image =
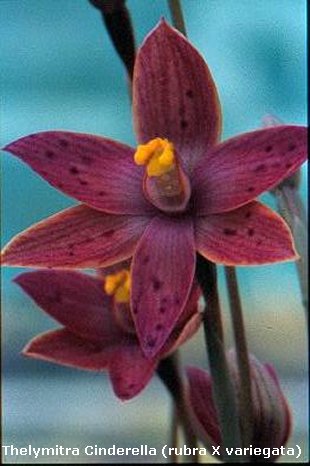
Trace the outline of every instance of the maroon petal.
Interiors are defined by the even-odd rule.
[[[214,81],[204,60],[195,48],[177,31],[162,20],[159,24],[147,37],[137,55],[134,72],[133,85],[133,104],[135,125],[138,141],[144,143],[156,137],[167,138],[173,143],[183,159],[187,168],[192,167],[200,156],[204,154],[207,148],[215,143],[219,137],[221,126],[221,114],[219,101]]]
[[[185,323],[183,327],[177,327],[172,333],[167,343],[163,349],[162,354],[167,355],[172,353],[178,349],[182,345],[195,335],[199,329],[202,321],[202,314],[196,313]]]
[[[280,216],[258,202],[254,201],[231,212],[200,217],[196,218],[195,230],[196,246],[198,251],[205,257],[211,261],[216,263],[228,265],[256,265],[297,259],[290,230]]]
[[[234,209],[252,200],[263,192],[268,190],[298,169],[301,164],[307,159],[307,131],[306,127],[288,126],[278,126],[252,132],[238,136],[218,145],[207,154],[204,160],[200,161],[196,168],[193,180],[193,194],[195,201],[195,207],[199,215],[218,213]]]
[[[79,205],[65,210],[42,221],[16,236],[4,249],[2,259],[4,264],[8,265],[34,267],[77,268],[96,268],[106,266],[130,257],[133,253],[137,242],[144,230],[149,220],[147,217],[121,216],[102,213],[83,205]]]
[[[103,281],[88,275],[77,272],[69,271],[60,271],[40,270],[42,271],[29,272],[19,275],[15,280],[28,295],[46,312],[73,333],[83,338],[95,341],[99,341],[104,346],[115,345],[117,341],[121,339],[123,334],[116,324],[113,314],[113,306],[112,299],[103,292]]]
[[[189,298],[184,310],[181,315],[173,331],[167,341],[162,350],[162,354],[169,354],[173,352],[180,346],[192,337],[198,330],[200,326],[202,319],[202,315],[199,311],[199,300],[201,296],[201,290],[196,281],[194,279],[194,282]]]
[[[157,217],[149,225],[138,244],[132,263],[132,306],[133,316],[142,348],[147,357],[153,357],[159,352],[171,333],[183,311],[188,299],[192,285],[195,269],[195,255],[192,223],[190,219],[162,217]]]
[[[23,354],[33,358],[56,363],[66,366],[97,371],[106,369],[111,355],[109,351],[103,350],[98,343],[88,341],[77,336],[65,329],[57,329],[59,330],[49,331],[38,336],[31,340],[23,350]]]
[[[212,380],[210,375],[205,371],[195,367],[187,367],[186,371],[189,383],[189,390],[190,400],[196,419],[196,428],[203,442],[216,446],[221,445],[221,435],[218,423],[216,410],[213,399],[212,388]]]
[[[99,210],[110,213],[119,214],[141,214],[147,211],[153,211],[153,207],[145,200],[142,189],[143,168],[136,165],[133,159],[134,149],[114,141],[97,136],[60,131],[50,131],[26,136],[8,145],[5,149],[25,162],[52,185],[70,196]]]
[[[111,359],[109,367],[110,376],[115,394],[122,400],[128,400],[138,395],[144,388],[150,380],[156,368],[158,361],[157,359],[147,359],[143,354],[137,342],[132,341],[122,347],[117,351],[116,351]]]

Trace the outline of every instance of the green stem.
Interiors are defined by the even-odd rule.
[[[186,36],[186,32],[185,23],[183,15],[182,8],[180,0],[168,0],[168,5],[171,13],[173,25],[177,29],[185,36]]]
[[[277,201],[279,211],[281,215],[288,223],[291,229],[292,233],[300,258],[296,261],[296,265],[301,292],[302,301],[305,311],[306,319],[308,319],[308,249],[307,226],[307,219],[304,207],[298,191],[298,187],[282,184],[273,191]]]
[[[224,345],[223,327],[222,325],[220,304],[217,286],[217,277],[215,265],[211,263],[198,254],[197,258],[196,275],[198,281],[201,287],[206,304],[203,314],[203,322],[206,344],[209,360],[210,370],[213,383],[212,387],[214,400],[218,415],[219,423],[222,439],[221,447],[222,457],[225,462],[243,462],[243,458],[234,454],[228,455],[226,449],[236,448],[242,446],[241,441],[238,412],[235,391],[231,379],[227,363]]]
[[[195,432],[192,426],[191,414],[189,410],[189,405],[187,402],[182,378],[180,372],[178,356],[177,352],[176,352],[166,358],[161,360],[157,369],[157,373],[173,398],[177,412],[177,416],[182,426],[186,441],[186,445],[192,450],[197,447],[197,441]],[[196,453],[188,457],[188,461],[198,462],[198,455]]]
[[[253,410],[252,395],[251,374],[248,350],[245,332],[241,300],[239,292],[237,277],[236,271],[234,267],[225,267],[225,274],[227,283],[231,316],[232,320],[235,344],[240,385],[239,399],[240,419],[243,447],[248,447],[251,443],[253,436]]]
[[[175,449],[178,448],[178,430],[179,422],[178,411],[175,405],[175,403],[173,403],[172,407],[171,428],[171,438],[170,443],[172,448]],[[176,455],[175,450],[172,450],[175,452],[171,455],[170,459],[170,463],[178,463],[178,455]]]

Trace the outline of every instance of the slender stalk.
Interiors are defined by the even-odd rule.
[[[307,261],[308,255],[307,220],[305,209],[299,194],[297,186],[282,183],[282,184],[273,191],[277,201],[279,211],[281,215],[288,223],[291,229],[298,253],[301,257],[296,261],[296,265],[302,298],[302,302],[305,310],[306,319],[308,319],[308,265]]]
[[[175,449],[178,448],[178,428],[179,424],[178,411],[174,403],[173,403],[172,407],[171,426],[171,436],[170,443],[172,448]],[[173,463],[178,463],[178,458],[180,458],[176,455],[175,450],[173,450],[174,452],[170,457],[170,462]]]
[[[196,435],[192,426],[191,416],[188,403],[187,404],[182,378],[180,372],[178,356],[177,352],[174,353],[161,361],[156,371],[171,395],[174,401],[178,418],[183,428],[186,441],[186,445],[192,449],[197,448],[197,442]],[[196,453],[188,457],[188,461],[198,462],[198,456]]]
[[[238,367],[240,385],[239,402],[239,406],[240,424],[243,447],[247,447],[251,444],[253,431],[253,410],[252,395],[251,374],[248,350],[244,325],[242,307],[239,291],[236,271],[234,267],[225,267],[225,274],[227,283],[231,316],[232,320]]]
[[[185,23],[182,10],[181,1],[179,0],[168,0],[168,5],[171,13],[173,25],[177,29],[185,36],[186,36],[186,30]]]
[[[225,353],[223,330],[219,297],[217,286],[217,277],[215,265],[211,263],[198,254],[197,258],[196,275],[198,281],[201,287],[206,304],[203,314],[203,323],[210,368],[213,384],[213,393],[215,404],[217,410],[222,440],[222,457],[225,462],[243,462],[245,459],[233,454],[228,456],[226,448],[233,449],[241,446],[241,439],[238,414],[235,391],[232,384]]]
[[[303,307],[304,305],[306,319],[308,319],[308,254],[307,219],[305,209],[299,193],[301,178],[301,168],[283,181],[270,191],[276,198],[278,206],[278,210],[281,215],[287,222],[290,226],[300,259],[296,261],[296,265],[301,292]],[[269,114],[264,117],[262,121],[264,127],[271,127],[284,124],[281,120],[275,116]]]
[[[100,11],[102,18],[104,24],[112,42],[116,52],[122,61],[127,71],[128,77],[130,82],[129,87],[132,81],[135,57],[135,38],[130,13],[126,5],[125,0],[88,0],[92,5]]]

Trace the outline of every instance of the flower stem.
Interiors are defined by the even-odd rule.
[[[197,448],[197,444],[196,435],[192,426],[191,414],[189,410],[189,404],[187,401],[183,383],[180,371],[179,361],[177,352],[176,352],[166,358],[161,360],[157,369],[157,372],[159,376],[171,395],[174,401],[177,413],[177,417],[182,425],[184,432],[186,441],[186,445],[192,449]],[[188,457],[188,461],[198,462],[198,456],[196,453]]]
[[[244,459],[234,454],[228,455],[226,449],[236,448],[241,446],[241,440],[235,391],[232,384],[225,353],[223,330],[219,297],[217,286],[217,277],[215,265],[211,263],[198,254],[197,256],[196,277],[201,287],[206,304],[203,314],[203,323],[210,368],[213,383],[212,387],[215,405],[217,410],[222,440],[222,457],[225,462],[243,462]]]
[[[115,0],[111,1],[103,0],[89,0],[89,2],[101,12],[103,22],[110,37],[116,51],[125,66],[130,82],[132,81],[135,57],[135,39],[130,14],[128,8],[126,7],[125,0]]]
[[[178,411],[175,405],[175,403],[173,403],[172,408],[171,429],[171,438],[170,443],[172,448],[174,449],[178,448],[178,428],[179,424]],[[176,455],[175,450],[172,451],[174,452],[170,457],[170,462],[173,463],[178,463],[178,455]]]
[[[186,32],[185,23],[182,10],[181,1],[179,0],[168,0],[168,5],[171,13],[173,25],[177,29],[185,36],[186,36]]]
[[[302,301],[305,311],[306,319],[308,319],[308,273],[307,260],[308,256],[307,221],[306,213],[298,191],[298,184],[281,183],[273,192],[276,198],[280,214],[288,223],[291,229],[298,253],[299,253],[300,257],[296,262],[296,264],[299,281],[301,291]]]
[[[239,291],[236,271],[234,267],[225,266],[225,273],[228,290],[229,299],[234,335],[240,384],[239,406],[240,412],[240,424],[243,447],[248,447],[251,443],[253,436],[253,410],[252,395],[251,374],[247,344],[244,325],[242,307]]]
[[[308,321],[308,256],[307,217],[303,203],[299,193],[301,178],[301,169],[298,170],[285,179],[274,188],[270,189],[270,193],[275,196],[278,206],[278,210],[280,214],[290,226],[297,250],[300,256],[299,260],[296,261],[297,272],[302,296],[302,301],[305,311],[305,316]],[[262,121],[264,127],[273,127],[284,124],[281,120],[272,115],[266,115]]]

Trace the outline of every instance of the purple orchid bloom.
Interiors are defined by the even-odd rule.
[[[100,276],[92,276],[75,271],[42,270],[20,274],[14,281],[48,314],[62,324],[63,328],[46,332],[37,336],[27,344],[22,353],[27,356],[77,368],[96,371],[108,370],[115,394],[122,400],[128,400],[139,394],[150,380],[155,371],[160,360],[174,351],[197,331],[201,322],[201,316],[198,311],[199,287],[194,285],[184,312],[166,343],[156,357],[148,358],[142,352],[131,317],[128,296],[128,270],[121,270],[105,277],[105,281]],[[104,283],[108,292],[104,292]]]
[[[221,130],[221,112],[217,91],[208,67],[199,53],[182,35],[162,20],[147,37],[138,52],[135,64],[133,82],[133,116],[139,145],[137,150],[117,142],[98,136],[61,131],[50,131],[23,137],[4,148],[25,162],[52,185],[83,203],[59,213],[33,226],[13,239],[3,251],[3,261],[6,265],[55,268],[100,268],[133,257],[131,274],[132,278],[131,309],[140,342],[145,355],[152,357],[160,351],[184,310],[194,279],[197,252],[212,262],[229,265],[256,265],[297,259],[289,228],[278,215],[253,199],[294,172],[306,160],[306,127],[282,126],[255,131],[218,143]]]
[[[252,382],[253,416],[253,423],[252,438],[249,445],[244,447],[252,447],[252,452],[257,448],[270,448],[271,454],[269,459],[264,458],[262,450],[260,456],[258,449],[250,458],[251,462],[274,462],[279,456],[281,447],[285,447],[291,431],[291,416],[287,401],[282,391],[274,367],[268,363],[261,364],[254,356],[250,355],[251,378]],[[212,392],[212,379],[208,372],[195,367],[187,367],[187,373],[189,384],[189,398],[193,413],[194,426],[200,438],[210,452],[214,454],[214,448],[221,445],[221,434]],[[238,400],[239,382],[235,353],[231,351],[228,354],[228,360]],[[216,455],[217,460],[221,458]]]

